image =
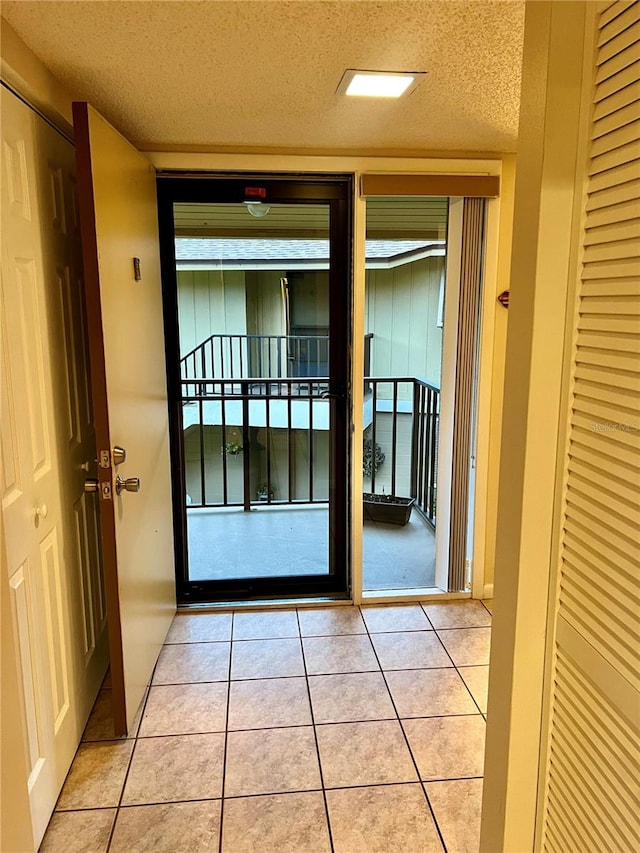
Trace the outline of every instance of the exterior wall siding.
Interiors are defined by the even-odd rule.
[[[242,335],[247,333],[247,316],[245,286],[245,275],[244,271],[196,270],[180,270],[178,274],[178,304],[180,335],[180,348],[182,356],[213,334],[238,334]]]
[[[417,376],[439,386],[440,382],[442,351],[442,328],[438,326],[439,296],[445,261],[445,257],[432,257],[390,269],[366,271],[365,333],[373,332],[371,376]]]
[[[280,285],[280,279],[286,274],[284,270],[253,270],[245,272],[246,290],[246,332],[250,334],[271,335],[286,335],[285,320]]]

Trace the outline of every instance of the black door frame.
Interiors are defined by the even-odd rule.
[[[176,590],[179,604],[256,599],[318,597],[347,598],[350,591],[350,504],[351,482],[350,469],[351,397],[353,244],[352,223],[353,175],[321,175],[258,173],[220,174],[158,173],[157,187],[163,295],[173,497],[173,512],[176,558]],[[330,212],[330,328],[331,350],[330,379],[330,434],[329,573],[324,575],[292,575],[273,578],[249,578],[213,581],[188,581],[188,568],[184,449],[182,437],[182,396],[178,316],[177,279],[173,209],[174,203],[241,203],[253,196],[246,193],[247,187],[260,187],[266,191],[263,201],[270,203],[328,204]]]

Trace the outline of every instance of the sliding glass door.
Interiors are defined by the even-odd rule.
[[[350,216],[350,179],[289,179],[253,175],[240,177],[162,178],[158,180],[174,482],[174,514],[178,552],[178,597],[184,601],[347,593],[349,387],[350,317],[351,295]]]

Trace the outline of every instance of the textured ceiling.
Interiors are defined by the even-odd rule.
[[[513,152],[516,145],[525,0],[387,0],[383,2],[326,0],[206,0],[202,2],[163,0],[57,2],[53,0],[2,0],[2,15],[75,97],[88,100],[131,140],[143,147],[192,145],[210,148],[272,148],[401,153],[426,151]],[[398,101],[350,99],[334,94],[345,68],[428,71],[428,75],[414,93]]]

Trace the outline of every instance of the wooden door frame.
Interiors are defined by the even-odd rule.
[[[351,468],[349,460],[352,417],[350,388],[352,349],[353,261],[352,245],[354,176],[350,174],[322,175],[279,173],[182,173],[158,173],[157,187],[165,331],[165,339],[176,556],[176,589],[179,604],[221,600],[326,596],[348,598],[350,579]],[[184,445],[182,436],[180,354],[173,204],[181,202],[208,203],[223,197],[229,203],[245,201],[244,188],[248,184],[266,186],[270,202],[327,204],[331,210],[329,236],[331,244],[330,291],[336,295],[330,302],[331,336],[344,344],[332,349],[331,378],[340,377],[340,388],[334,383],[331,392],[343,397],[332,406],[331,465],[342,459],[341,471],[330,470],[330,482],[334,483],[330,508],[329,551],[329,574],[321,577],[300,575],[277,578],[253,578],[230,581],[202,581],[195,583],[188,580]]]

